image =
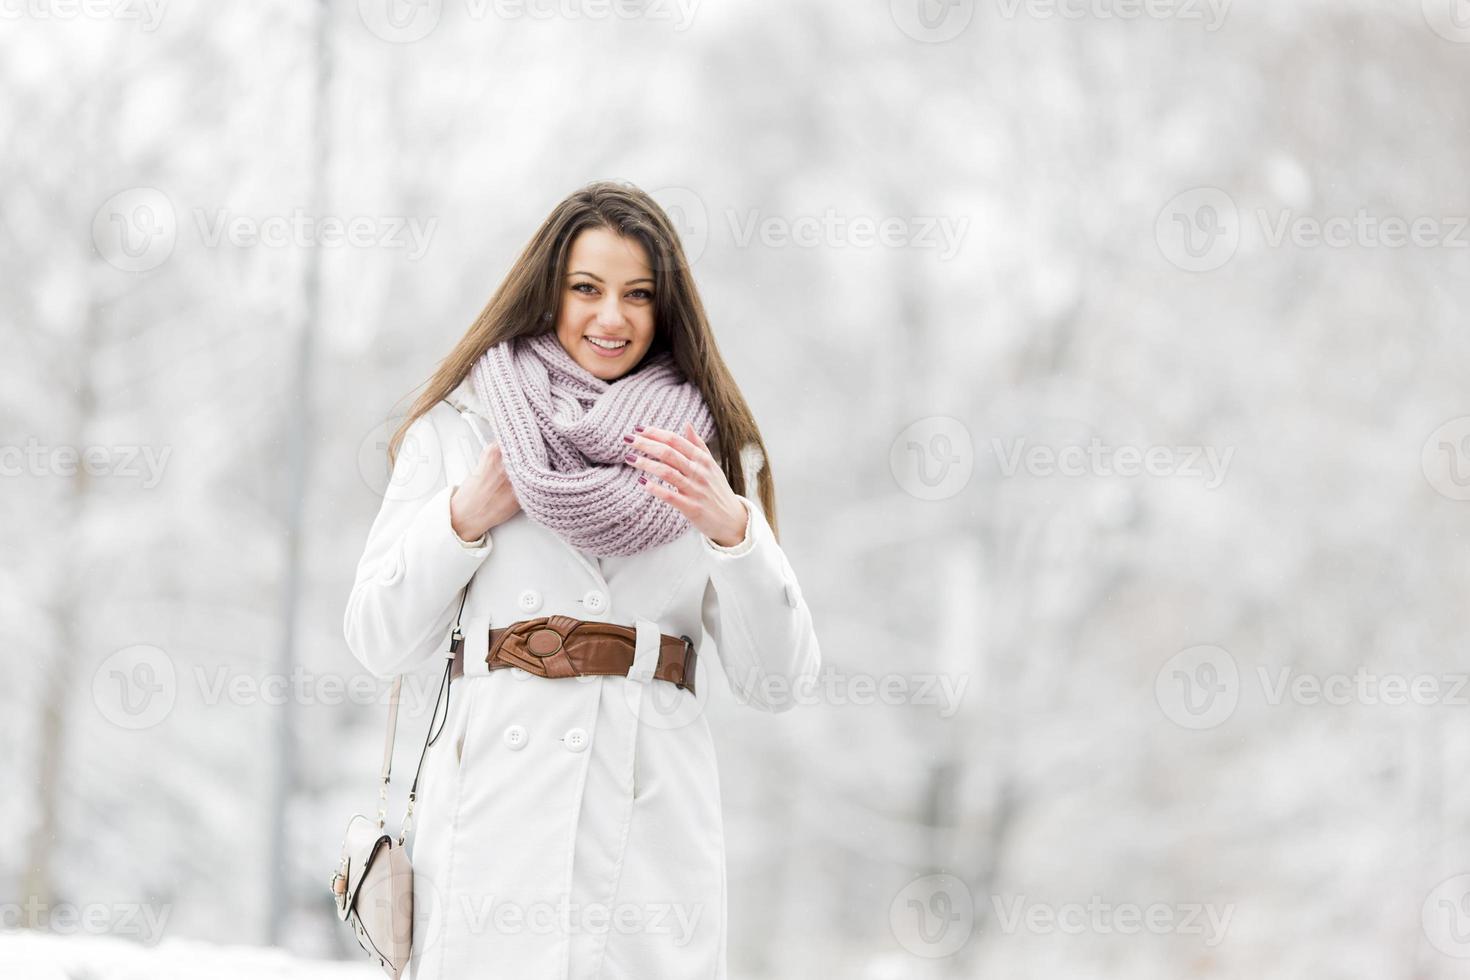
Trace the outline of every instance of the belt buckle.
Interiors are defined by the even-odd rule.
[[[564,648],[564,640],[560,633],[548,626],[541,626],[531,631],[524,637],[523,644],[526,651],[533,656],[543,659],[554,655]],[[548,634],[555,645],[546,650]]]
[[[563,650],[564,641],[560,634],[549,626],[549,617],[540,617],[535,620],[525,621],[511,625],[510,632],[504,636],[496,653],[501,662],[511,666],[515,666],[537,676],[545,677],[549,676],[544,660]],[[531,640],[548,633],[557,640],[555,648],[548,650],[544,639],[533,647]]]

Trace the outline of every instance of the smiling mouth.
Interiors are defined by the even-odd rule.
[[[585,338],[589,345],[600,357],[617,357],[631,344],[628,340],[612,341],[601,338],[594,338],[589,336]]]

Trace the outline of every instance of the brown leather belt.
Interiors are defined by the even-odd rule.
[[[634,662],[637,630],[631,627],[558,615],[519,621],[507,627],[490,630],[487,664],[491,670],[514,666],[543,677],[569,677],[583,675],[626,675]],[[652,677],[672,682],[693,694],[697,652],[690,637],[660,634],[659,657]],[[461,643],[451,669],[451,678],[463,677],[464,655]]]

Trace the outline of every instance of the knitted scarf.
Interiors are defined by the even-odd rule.
[[[714,436],[713,420],[698,388],[683,379],[667,350],[647,358],[639,368],[609,383],[581,367],[562,346],[554,331],[537,335],[515,337],[490,347],[472,368],[473,384],[499,438],[507,475],[522,509],[531,520],[553,531],[575,547],[595,556],[626,556],[670,542],[692,527],[683,514],[636,483],[640,475],[658,479],[622,459],[633,448],[622,439],[638,424],[680,432],[688,419],[706,443]]]

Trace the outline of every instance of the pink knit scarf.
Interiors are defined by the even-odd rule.
[[[473,383],[499,438],[507,474],[521,507],[530,519],[557,533],[571,545],[595,556],[628,556],[672,541],[692,527],[683,514],[636,483],[641,474],[657,479],[622,459],[633,448],[621,438],[639,424],[681,432],[686,419],[707,443],[714,437],[713,419],[697,387],[683,379],[667,350],[647,358],[639,368],[611,382],[601,380],[575,362],[552,331],[531,337],[515,337],[490,347],[472,368]]]

